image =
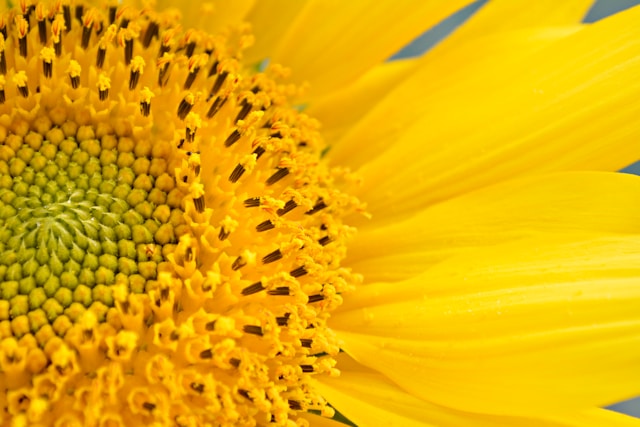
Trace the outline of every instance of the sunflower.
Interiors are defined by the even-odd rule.
[[[632,9],[592,25],[579,24],[591,2],[493,0],[450,37],[421,59],[384,62],[400,46],[470,1],[343,2],[278,0],[199,3],[172,9],[170,2],[20,1],[0,15],[0,422],[12,426],[243,426],[372,425],[585,426],[640,425],[638,420],[598,408],[640,393],[640,304],[639,271],[640,183],[637,177],[612,173],[637,159],[640,9]]]

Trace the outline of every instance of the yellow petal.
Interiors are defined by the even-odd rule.
[[[380,374],[357,366],[345,356],[338,358],[338,365],[342,370],[339,378],[319,378],[316,385],[326,399],[345,414],[358,426],[437,427],[458,427],[462,426],[485,427],[589,427],[640,426],[640,420],[599,409],[592,409],[566,414],[553,420],[533,418],[506,417],[475,414],[454,410],[423,401],[404,391]]]
[[[357,167],[379,156],[398,145],[398,140],[412,127],[422,120],[432,125],[432,132],[446,132],[455,133],[459,126],[465,126],[465,120],[471,120],[474,116],[459,114],[456,109],[460,103],[465,101],[480,110],[486,100],[475,95],[476,92],[486,92],[513,80],[511,75],[508,80],[492,79],[494,74],[504,75],[517,66],[527,62],[535,53],[579,30],[582,26],[538,28],[499,33],[473,39],[459,46],[455,45],[452,49],[431,51],[419,60],[413,73],[405,79],[398,82],[394,89],[376,103],[370,106],[367,114],[342,138],[332,144],[331,156],[338,163]],[[403,140],[403,148],[413,154],[418,153],[425,155],[452,144],[451,139],[444,141],[419,137],[414,141]],[[442,114],[435,123],[431,117],[436,111]],[[339,104],[335,104],[336,114],[344,111]],[[458,86],[464,86],[466,91],[455,91]],[[451,92],[455,92],[456,97],[451,97]]]
[[[349,130],[351,126],[359,120],[381,99],[394,87],[405,79],[409,74],[415,70],[418,60],[414,59],[406,59],[388,62],[378,65],[373,68],[351,85],[339,91],[332,92],[310,104],[307,111],[309,115],[319,120],[322,124],[322,133],[326,141],[336,141]]]
[[[401,221],[385,222],[386,217],[372,219],[372,226],[362,225],[350,246],[347,264],[356,271],[364,272],[368,281],[385,281],[400,280],[419,274],[431,265],[456,254],[509,241],[531,237],[544,233],[551,234],[580,232],[591,233],[640,233],[640,177],[618,173],[596,172],[565,172],[516,180],[489,187],[433,206]]]
[[[471,412],[524,416],[602,406],[640,394],[640,244],[639,235],[584,239],[576,237],[529,239],[489,248],[446,260],[417,277],[403,282],[361,286],[345,300],[345,305],[331,319],[331,325],[343,341],[343,348],[359,362],[382,373],[412,394],[440,405]]]
[[[344,144],[351,157],[362,163],[372,152],[380,155],[363,167],[365,182],[362,192],[370,203],[373,213],[386,214],[395,204],[407,202],[406,208],[412,209],[517,175],[559,170],[582,169],[617,170],[639,158],[635,143],[640,135],[640,104],[635,101],[640,94],[640,83],[636,77],[640,71],[640,30],[636,24],[640,19],[640,8],[635,8],[593,25],[551,44],[529,57],[507,56],[506,62],[485,62],[483,66],[467,68],[460,56],[458,69],[452,68],[448,74],[442,69],[436,74],[417,72],[381,103],[346,137],[355,139],[336,143],[337,150]],[[353,149],[356,143],[365,148],[360,152]]]
[[[284,64],[293,69],[292,79],[299,82],[306,81],[311,83],[310,95],[321,94],[354,80],[375,65],[382,62],[412,39],[428,28],[472,1],[470,0],[451,0],[446,2],[431,0],[419,1],[405,0],[390,2],[318,0],[307,2],[278,45],[274,47],[271,57],[273,61]]]

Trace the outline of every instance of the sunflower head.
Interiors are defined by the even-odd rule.
[[[357,278],[340,266],[350,229],[340,219],[359,205],[338,189],[351,179],[343,170],[329,170],[321,160],[322,145],[315,122],[289,104],[298,89],[279,82],[286,70],[274,65],[262,70],[242,62],[242,51],[252,39],[243,26],[216,35],[182,27],[175,13],[121,6],[95,8],[88,2],[23,2],[0,16],[0,402],[2,425],[108,426],[127,425],[242,425],[295,423],[300,411],[316,410],[330,416],[331,410],[309,384],[311,375],[336,375],[334,356],[340,349],[325,321]]]

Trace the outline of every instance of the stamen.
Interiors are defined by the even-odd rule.
[[[19,41],[19,51],[21,56],[26,58],[28,53],[27,50],[27,36],[29,28],[28,23],[21,15],[17,15],[14,20]]]
[[[183,99],[180,103],[177,112],[178,117],[183,120],[185,119],[187,115],[191,110],[195,102],[195,97],[192,93],[188,93]]]
[[[217,76],[213,86],[210,92],[210,97],[214,96],[220,89],[222,86],[229,73],[227,71],[223,71]]]
[[[147,27],[144,36],[142,40],[142,43],[145,48],[148,48],[152,41],[154,37],[159,37],[159,28],[160,28],[158,23],[154,21],[151,21]]]
[[[143,116],[148,117],[150,113],[151,103],[151,99],[154,95],[152,91],[146,86],[140,91],[140,98],[141,96],[140,104],[141,112]]]
[[[110,78],[109,78],[104,74],[99,74],[97,85],[99,94],[99,98],[102,102],[108,98],[109,91],[111,84]]]
[[[95,9],[92,9],[87,12],[83,19],[82,15],[78,18],[83,24],[83,28],[81,42],[82,48],[85,49],[88,47],[90,41],[92,29],[93,24],[96,17],[96,13]],[[77,17],[78,10],[81,6],[76,7],[76,15]],[[82,9],[79,10],[82,12]]]
[[[200,197],[194,199],[194,203],[196,210],[200,213],[204,212],[205,208],[205,201],[204,196],[200,196]]]
[[[300,267],[299,267],[291,271],[290,274],[291,276],[297,278],[305,275],[308,273],[304,266]]]
[[[0,33],[0,74],[4,75],[6,74],[7,66],[5,52],[5,38]]]
[[[305,338],[301,339],[300,338],[301,346],[305,348],[311,348],[312,346],[312,342],[314,342],[310,339],[303,339]]]
[[[22,97],[27,98],[29,94],[29,92],[27,84],[27,75],[25,71],[20,71],[13,76],[13,81],[16,85],[18,89],[18,91]]]
[[[211,119],[220,109],[226,102],[228,98],[223,98],[218,97],[212,104],[207,114],[207,118]]]
[[[72,26],[71,12],[70,5],[66,4],[63,7],[64,25],[63,29],[65,29],[67,33],[71,30]]]
[[[325,246],[331,242],[333,240],[328,236],[326,236],[318,240],[318,242],[321,246]]]
[[[2,75],[0,75],[0,104],[4,104],[6,100],[5,91],[5,87],[6,81],[4,76]]]
[[[282,216],[294,209],[298,206],[296,202],[294,200],[290,200],[286,202],[284,207],[280,209],[277,210],[277,215]]]
[[[240,256],[241,257],[237,257],[232,264],[232,270],[236,271],[243,267],[247,264],[245,260]]]
[[[226,139],[224,144],[227,148],[231,146],[240,139],[241,135],[241,134],[238,129],[235,129]]]
[[[69,76],[72,88],[77,89],[80,83],[80,78],[81,68],[79,63],[75,60],[71,60],[67,69],[67,72]]]
[[[278,170],[266,180],[266,186],[270,186],[276,183],[285,177],[289,174],[289,169],[287,168],[278,168]]]
[[[239,120],[244,120],[246,117],[251,111],[253,106],[246,99],[242,101],[241,105],[241,109],[240,111],[236,117],[235,122]]]
[[[244,206],[248,208],[251,207],[259,207],[260,205],[260,198],[258,197],[253,197],[255,198],[251,198],[244,200]]]
[[[246,325],[244,326],[243,327],[243,331],[249,334],[251,334],[261,336],[263,335],[263,331],[261,327],[260,326],[252,325]]]
[[[275,296],[289,296],[290,294],[290,288],[285,286],[283,287],[278,287],[274,289],[268,291],[268,295]]]
[[[285,316],[282,316],[276,317],[277,325],[283,327],[288,325],[288,321],[290,317],[290,313],[286,313]]]
[[[275,226],[271,220],[266,220],[256,226],[256,230],[259,232],[264,232],[272,229],[276,227]]]
[[[140,76],[143,71],[145,65],[145,62],[142,57],[138,56],[132,59],[131,67],[129,83],[129,89],[134,90],[138,83]]]
[[[41,48],[40,57],[42,59],[43,69],[43,73],[46,78],[51,78],[53,73],[53,61],[55,57],[55,53],[54,49],[47,47]]]
[[[245,288],[244,288],[241,292],[243,296],[246,296],[251,295],[257,293],[266,289],[262,284],[261,282],[257,282]]]
[[[38,23],[38,28],[39,38],[40,44],[45,45],[47,44],[46,16],[45,6],[43,2],[39,2],[36,6],[36,19]]]
[[[239,180],[246,170],[244,166],[238,163],[230,175],[228,179],[231,183],[235,183]]]
[[[312,295],[308,297],[308,303],[313,303],[318,302],[324,300],[324,295],[318,294],[316,295]]]
[[[221,228],[218,235],[218,239],[221,241],[223,241],[229,236],[230,232],[223,227],[221,227]]]
[[[267,264],[272,263],[279,260],[283,258],[283,255],[279,249],[276,250],[268,254],[264,257],[262,259],[263,264]]]
[[[321,199],[320,198],[316,204],[315,204],[313,208],[305,213],[307,215],[312,215],[323,209],[327,207],[327,206],[323,200]]]
[[[52,34],[52,38],[54,43],[54,48],[56,56],[60,57],[62,50],[62,32],[66,29],[70,28],[70,23],[67,23],[67,18],[62,18],[61,15],[56,15],[51,27]],[[69,22],[70,20],[70,11],[69,9]]]

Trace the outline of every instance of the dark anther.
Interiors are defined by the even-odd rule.
[[[215,326],[216,322],[215,320],[210,322],[209,322],[205,324],[205,329],[208,331],[213,331],[215,330]]]
[[[124,46],[125,52],[125,65],[130,65],[133,55],[134,40],[132,39],[129,39],[125,40],[125,48]]]
[[[196,44],[195,42],[189,42],[191,43],[187,44],[185,53],[187,57],[191,57],[193,54],[195,50]]]
[[[280,209],[277,210],[277,214],[280,216],[284,215],[294,209],[298,206],[296,202],[292,200],[288,200],[290,201],[287,201],[284,207]]]
[[[6,59],[4,51],[3,51],[1,52],[0,53],[0,74],[5,75],[6,73]]]
[[[247,287],[246,287],[241,291],[242,295],[246,296],[254,294],[266,289],[264,287],[261,282],[257,282]]]
[[[190,262],[193,258],[193,249],[190,247],[188,247],[185,252],[185,257],[186,261]]]
[[[262,232],[270,230],[274,228],[275,228],[275,226],[271,220],[266,220],[256,226],[256,230],[259,232]]]
[[[286,313],[285,316],[280,317],[276,317],[276,319],[278,326],[287,326],[290,315],[290,313]]]
[[[185,100],[187,99],[183,99],[180,103],[178,108],[177,113],[180,119],[184,120],[193,107],[194,106]]]
[[[117,8],[112,6],[112,7],[109,8],[109,24],[113,24],[115,22],[116,16]]]
[[[4,103],[6,100],[5,91],[4,89],[0,89],[0,104],[4,104]]]
[[[75,16],[78,21],[82,23],[82,18],[84,13],[84,9],[82,5],[77,5],[75,9]]]
[[[244,200],[244,206],[248,208],[253,207],[259,207],[260,205],[260,198],[258,197],[253,197],[255,198],[251,198]]]
[[[71,87],[75,89],[79,87],[80,80],[79,76],[70,76]]]
[[[177,147],[177,148],[181,149],[183,146],[185,142],[185,139],[180,139],[178,144]],[[187,178],[185,175],[184,180],[184,182],[187,182]]]
[[[271,138],[282,138],[282,134],[278,131],[270,135]]]
[[[309,373],[314,372],[314,369],[312,365],[300,365],[300,369],[301,368],[303,373]]]
[[[218,97],[212,104],[210,108],[207,113],[207,117],[210,118],[214,117],[214,116],[226,102],[228,98],[222,98]]]
[[[91,26],[87,27],[83,27],[82,35],[81,40],[81,44],[83,49],[86,49],[89,45],[92,30]]]
[[[285,286],[283,287],[278,287],[274,289],[267,291],[268,295],[275,296],[289,296],[290,294],[290,288]]]
[[[219,240],[222,241],[226,239],[229,236],[230,232],[228,231],[223,227],[221,227],[218,236]]]
[[[205,202],[204,195],[194,199],[194,203],[196,210],[200,213],[204,212],[205,206]]]
[[[232,264],[232,270],[236,271],[246,265],[246,261],[241,257],[237,257]]]
[[[88,341],[92,339],[94,334],[92,329],[87,329],[83,330],[83,339],[86,341]]]
[[[239,389],[238,391],[238,395],[239,394],[245,398],[251,401],[253,401],[253,400],[250,396],[248,391],[243,389]]]
[[[44,61],[43,62],[43,73],[46,78],[51,78],[52,76],[53,65],[52,62]]]
[[[327,224],[321,224],[320,229],[324,231],[328,229],[329,228],[325,225]]]
[[[125,29],[128,28],[129,22],[130,24],[130,20],[126,18],[122,18],[120,24],[119,23],[119,28]]]
[[[158,37],[159,33],[159,25],[155,22],[151,21],[148,25],[143,38],[142,43],[145,48],[148,48],[152,41],[153,37]]]
[[[278,170],[266,180],[266,185],[270,186],[276,183],[280,180],[285,177],[289,174],[289,169],[287,168],[278,168]]]
[[[38,26],[39,38],[40,42],[43,46],[47,44],[47,37],[46,20],[42,19],[44,20],[38,21]]]
[[[313,303],[318,302],[324,300],[324,295],[318,294],[314,295],[312,295],[308,297],[308,303]]]
[[[213,353],[211,349],[207,349],[207,350],[202,351],[199,356],[203,359],[210,359],[213,357]]]
[[[228,136],[224,143],[225,147],[229,147],[239,140],[241,136],[240,132],[236,129]]]
[[[263,257],[262,260],[263,264],[267,264],[280,260],[283,256],[280,250],[278,249]]]
[[[170,46],[163,44],[161,44],[160,49],[158,54],[158,58],[160,58],[166,53],[170,52]]]
[[[108,98],[109,90],[110,89],[107,88],[103,89],[99,89],[99,99],[102,101],[106,100]]]
[[[173,341],[178,341],[180,338],[179,332],[177,330],[173,330],[175,331],[172,331],[169,337],[170,340]]]
[[[197,76],[199,69],[198,67],[195,67],[188,75],[184,85],[184,89],[188,89],[191,87]]]
[[[302,347],[307,348],[311,348],[312,344],[312,340],[310,339],[300,339],[301,345]]]
[[[241,104],[241,109],[235,119],[234,123],[238,121],[239,120],[244,120],[249,113],[253,107],[251,103],[250,103],[245,100],[243,100]]]
[[[328,236],[324,236],[324,237],[318,240],[318,242],[321,246],[325,246],[331,242],[333,240]]]
[[[54,51],[56,56],[59,57],[61,56],[62,50],[62,37],[60,34],[59,40],[56,42],[54,42]]]
[[[148,117],[150,113],[150,103],[151,102],[141,101],[140,106],[141,114],[142,112],[143,116]]]
[[[252,154],[255,154],[256,156],[256,160],[260,158],[266,151],[263,147],[259,146],[257,147],[256,147]]]
[[[134,71],[133,68],[130,72],[129,86],[129,90],[134,90],[136,87],[138,83],[140,75],[140,71]]]
[[[205,388],[204,384],[198,383],[191,383],[190,385],[191,389],[198,393],[203,393]]]
[[[229,361],[229,362],[233,367],[238,368],[241,362],[241,360],[236,358],[231,358]]]
[[[187,127],[185,131],[185,138],[187,142],[192,142],[195,140],[196,130],[198,129],[193,129],[193,130]]]
[[[210,96],[214,95],[219,91],[227,77],[229,73],[226,71],[224,71],[218,75],[210,92]],[[213,68],[212,66],[212,70],[218,65],[216,64],[215,63]]]
[[[231,183],[236,183],[242,176],[246,170],[241,164],[237,164],[236,166],[230,175],[228,179]]]
[[[19,39],[19,48],[20,54],[21,56],[26,58],[27,56],[27,38],[26,36]]]
[[[18,86],[18,91],[22,97],[27,98],[29,94],[29,91],[28,86],[24,85],[26,86]]]
[[[308,273],[304,266],[302,266],[290,271],[290,275],[295,278],[303,276],[307,274]]]
[[[262,328],[260,326],[252,325],[247,325],[243,326],[243,331],[246,333],[255,335],[262,336],[263,334]]]
[[[97,68],[101,68],[103,67],[106,56],[106,48],[100,47],[99,46],[97,53],[96,62],[96,66]]]
[[[71,10],[69,5],[63,5],[63,14],[65,26],[65,29],[67,33],[71,30],[72,26],[71,14]]]
[[[152,403],[148,402],[144,402],[142,405],[144,409],[145,409],[150,412],[153,411],[156,407],[156,405]]]
[[[302,407],[300,402],[295,400],[288,400],[289,407],[293,410],[302,410]]]
[[[324,203],[323,199],[319,199],[312,209],[306,212],[306,215],[312,215],[323,209],[327,207],[328,206]]]

